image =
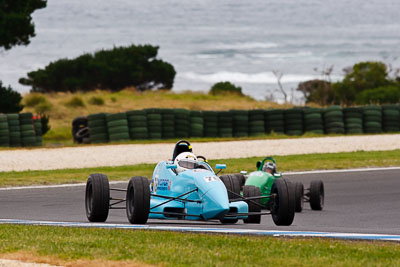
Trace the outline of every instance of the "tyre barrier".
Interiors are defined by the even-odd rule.
[[[293,108],[295,109],[289,109],[284,111],[284,126],[285,134],[290,135],[302,135],[303,133],[303,110],[298,108]]]
[[[91,143],[98,143],[110,141],[148,139],[166,139],[196,137],[234,137],[257,136],[273,133],[292,135],[300,135],[304,133],[327,134],[352,134],[390,132],[400,132],[400,105],[383,105],[382,107],[378,106],[353,107],[343,108],[339,106],[332,106],[325,108],[305,108],[256,110],[204,111],[192,111],[184,109],[158,109],[132,110],[125,113],[109,114],[102,113],[92,114],[87,117]],[[9,131],[9,138],[0,138],[0,145],[14,145],[21,141],[21,127],[18,114],[9,114],[5,116],[0,116],[0,134]]]
[[[265,125],[264,110],[258,109],[254,110],[250,110],[248,113],[249,122],[248,125],[248,135],[253,137],[256,136],[264,135],[265,131]]]
[[[359,134],[363,133],[363,112],[362,108],[358,107],[350,107],[348,108],[344,108],[343,111],[344,118],[345,132],[347,134]]]
[[[324,128],[326,134],[344,134],[345,132],[342,107],[335,105],[326,108],[323,110]]]
[[[233,136],[236,137],[245,137],[249,135],[249,111],[247,110],[232,110],[233,118]]]
[[[284,124],[285,126],[284,119],[284,110],[280,109],[275,109],[271,110],[267,110],[264,112],[265,130],[266,133],[272,133],[284,134]]]
[[[190,136],[193,137],[203,137],[204,135],[204,120],[202,111],[190,111]]]
[[[364,132],[367,133],[378,133],[382,132],[382,107],[374,105],[370,105],[372,106],[364,106],[363,109],[363,116]]]
[[[7,114],[0,114],[0,147],[27,147],[42,146],[42,126],[40,116],[34,116],[30,112],[18,114],[17,113]]]
[[[108,127],[107,125],[106,114],[104,113],[95,113],[97,114],[92,114],[88,115],[87,119],[89,131],[90,136],[89,137],[91,143],[104,143],[109,141]],[[79,143],[79,137],[76,137],[76,138]]]
[[[226,138],[233,137],[233,113],[230,111],[219,111],[218,114],[218,137],[224,137]]]
[[[324,132],[324,126],[322,114],[322,109],[320,108],[307,108],[303,110],[303,114],[304,132],[309,133],[323,134]]]
[[[110,142],[111,141],[119,141],[128,140],[130,139],[129,132],[127,114],[123,112],[119,113],[111,114],[106,114],[106,118],[109,137]]]

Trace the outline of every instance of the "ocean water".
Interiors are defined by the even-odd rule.
[[[189,90],[208,91],[211,85],[220,81],[230,81],[242,87],[245,93],[257,99],[271,98],[282,102],[282,94],[277,91],[277,80],[272,71],[282,72],[283,87],[293,101],[299,104],[302,100],[301,94],[295,91],[298,82],[321,77],[320,71],[333,65],[332,79],[337,80],[343,76],[342,69],[363,60],[380,60],[400,67],[400,18],[398,14],[400,7],[400,0],[262,0],[243,1],[225,0],[193,0],[189,1],[167,0],[116,0],[112,1],[98,0],[48,0],[47,8],[34,12],[33,19],[36,26],[36,37],[32,39],[30,45],[0,52],[0,80],[21,92],[27,92],[30,88],[18,84],[18,78],[26,76],[27,72],[42,68],[52,61],[62,58],[73,58],[87,52],[132,44],[150,44],[160,46],[158,57],[173,64],[177,72],[173,90],[178,91]]]

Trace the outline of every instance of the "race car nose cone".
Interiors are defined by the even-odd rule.
[[[219,190],[219,188],[213,188],[208,191],[203,197],[204,204],[203,207],[203,218],[207,220],[210,219],[219,219],[225,217],[229,210],[229,202],[226,190]]]

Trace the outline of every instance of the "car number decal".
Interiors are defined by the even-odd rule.
[[[204,180],[207,182],[211,182],[220,180],[219,179],[219,178],[215,176],[206,176],[208,177],[204,177]]]

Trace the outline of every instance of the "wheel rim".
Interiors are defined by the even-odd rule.
[[[276,216],[276,215],[279,211],[279,197],[277,193],[277,189],[273,187],[272,194],[275,194],[274,199],[271,204],[271,210],[272,216]]]
[[[130,186],[128,192],[129,198],[127,202],[128,208],[129,217],[133,217],[132,216],[134,212],[134,193],[133,186]]]
[[[93,190],[92,183],[89,183],[87,188],[86,203],[86,207],[88,214],[90,214],[92,213],[93,201]]]
[[[324,205],[324,188],[322,184],[321,183],[320,190],[320,203],[321,209]]]

